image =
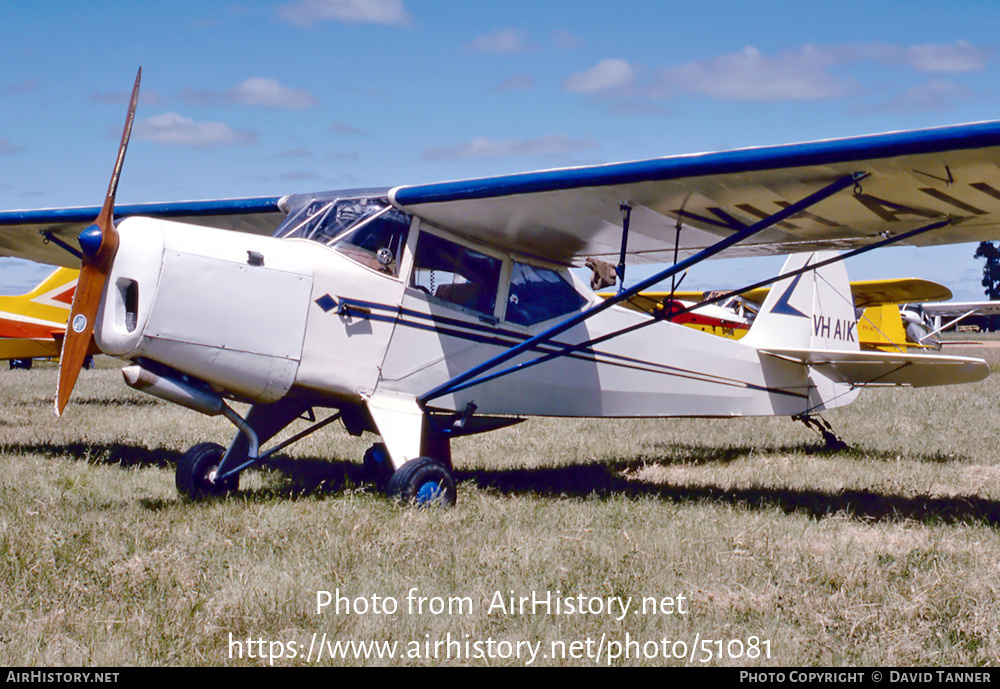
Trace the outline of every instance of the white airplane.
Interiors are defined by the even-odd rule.
[[[926,245],[1000,238],[1000,122],[414,186],[249,199],[115,206],[115,192],[135,111],[138,77],[104,207],[0,212],[0,254],[82,268],[64,343],[55,407],[62,414],[92,335],[103,353],[129,360],[123,372],[128,385],[206,414],[226,416],[238,429],[230,446],[196,443],[177,465],[176,482],[181,494],[195,499],[236,490],[240,473],[338,418],[352,434],[380,434],[364,461],[386,493],[408,499],[455,503],[449,440],[514,424],[526,417],[688,417],[785,416],[812,420],[818,412],[849,403],[864,385],[936,385],[981,380],[989,370],[980,358],[859,350],[855,309],[842,259],[894,242]],[[713,335],[617,305],[710,257],[791,253],[746,336],[738,340]],[[604,300],[569,269],[588,258],[616,260],[619,283],[629,262],[670,263],[668,267]],[[264,452],[262,445],[315,409],[331,409],[330,415]],[[244,417],[229,405],[233,400],[252,404]]]

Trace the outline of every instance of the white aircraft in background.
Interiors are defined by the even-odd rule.
[[[352,434],[380,434],[364,458],[378,485],[390,494],[420,501],[455,502],[449,440],[510,425],[530,416],[584,417],[785,416],[806,419],[852,401],[864,385],[932,385],[977,381],[989,374],[986,363],[976,358],[859,349],[856,311],[842,259],[892,243],[929,245],[1000,238],[1000,122],[821,142],[676,157],[436,184],[250,199],[114,206],[138,92],[138,77],[104,207],[0,212],[0,254],[82,268],[62,353],[55,412],[63,413],[92,335],[103,353],[129,360],[123,372],[128,385],[210,415],[225,415],[238,429],[230,447],[198,442],[178,463],[176,479],[180,493],[195,499],[236,490],[240,473],[338,418]],[[719,337],[618,305],[712,256],[790,254],[747,333],[740,340]],[[620,284],[628,262],[668,263],[668,267],[603,300],[569,270],[589,258],[615,261]],[[289,425],[325,407],[331,415],[263,452],[261,447]],[[233,400],[252,404],[244,417],[229,406]]]

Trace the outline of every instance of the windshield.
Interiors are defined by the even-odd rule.
[[[390,207],[387,200],[383,198],[351,198],[353,199],[316,200],[306,205],[303,209],[289,217],[284,224],[280,237],[285,238],[302,238],[328,244],[346,230],[360,222]]]
[[[340,253],[363,265],[387,274],[396,275],[412,217],[392,207],[385,196],[361,196],[350,198],[328,198],[314,198],[291,214],[275,235],[284,238],[308,239],[332,247]]]

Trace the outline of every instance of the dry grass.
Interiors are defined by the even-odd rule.
[[[51,417],[52,368],[1,373],[0,450],[0,656],[7,665],[258,665],[268,659],[231,657],[230,640],[265,640],[254,655],[305,649],[314,633],[340,640],[397,642],[402,653],[442,639],[541,643],[544,654],[557,642],[638,639],[638,650],[656,657],[619,659],[614,664],[698,665],[664,655],[701,640],[768,640],[770,657],[713,658],[710,665],[819,665],[962,666],[995,664],[1000,658],[1000,607],[1000,466],[997,461],[1000,376],[963,388],[867,391],[854,405],[825,415],[853,449],[835,455],[822,450],[818,436],[788,419],[625,421],[538,421],[454,443],[460,504],[446,513],[397,507],[365,485],[359,459],[371,438],[355,439],[338,430],[323,432],[290,449],[273,470],[250,473],[234,500],[186,504],[174,492],[172,464],[189,445],[206,440],[227,441],[228,425],[130,392],[111,367],[85,373],[66,419]],[[489,613],[489,603],[497,592],[570,596],[685,597],[688,614],[565,615]],[[337,589],[350,597],[399,601],[397,614],[316,614],[316,591]],[[424,596],[468,598],[473,608],[446,614],[407,614],[406,595],[414,586]],[[525,658],[402,658],[392,664],[524,665]],[[607,665],[606,646],[601,659],[537,657],[537,665]],[[391,664],[387,659],[323,659],[333,665]],[[1000,365],[1000,348],[975,352]],[[305,664],[301,656],[274,664]]]

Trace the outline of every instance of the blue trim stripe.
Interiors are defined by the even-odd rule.
[[[486,345],[509,348],[528,339],[529,335],[509,330],[489,327],[394,306],[353,299],[342,299],[343,303],[370,309],[374,313],[366,314],[355,312],[357,316],[378,322],[395,323],[402,326]],[[573,346],[553,340],[549,345],[539,344],[531,349],[543,355],[563,356],[578,360],[665,375],[736,387],[766,391],[806,399],[808,395],[790,390],[758,385],[709,373],[694,371],[597,350],[590,347],[583,350],[572,351]],[[386,315],[375,314],[379,310]]]
[[[668,180],[719,174],[738,173],[875,160],[900,156],[1000,146],[1000,121],[937,128],[778,146],[742,149],[724,152],[669,157],[634,162],[535,172],[507,176],[396,188],[394,192],[395,201],[405,207],[419,204],[501,197],[511,195]]]
[[[280,197],[260,197],[255,198],[120,205],[115,207],[114,212],[116,218],[139,215],[163,218],[224,216],[283,212],[279,205]],[[102,209],[98,206],[55,209],[0,211],[0,225],[84,223],[92,223]]]

